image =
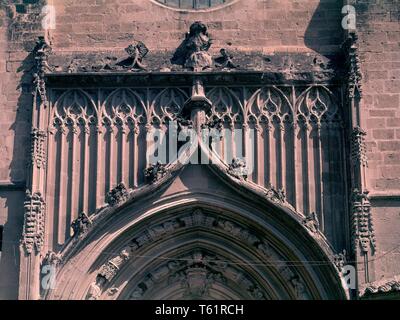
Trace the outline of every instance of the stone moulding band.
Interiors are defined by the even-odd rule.
[[[68,73],[64,72],[54,73],[46,73],[44,77],[47,85],[53,87],[60,87],[62,88],[74,86],[85,87],[101,86],[103,87],[120,85],[127,86],[133,85],[146,86],[163,85],[173,83],[177,86],[189,86],[195,78],[199,78],[207,85],[227,85],[231,84],[238,85],[242,84],[251,85],[325,85],[338,85],[342,84],[343,80],[330,77],[321,80],[316,78],[314,72],[303,72],[296,74],[289,79],[285,79],[285,72],[243,71],[232,71],[228,72],[222,71],[204,71],[200,72],[186,71],[184,72],[143,72],[137,73],[115,72],[86,72]]]

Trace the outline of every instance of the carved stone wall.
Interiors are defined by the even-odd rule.
[[[277,72],[270,78],[260,78],[259,86],[208,86],[206,92],[215,105],[212,114],[207,120],[225,129],[238,128],[255,129],[255,149],[260,165],[246,178],[251,182],[281,190],[272,196],[286,199],[300,212],[305,214],[311,227],[319,226],[339,252],[350,247],[349,226],[351,212],[356,225],[366,225],[376,242],[375,266],[368,271],[378,279],[398,275],[398,227],[399,153],[399,25],[399,7],[396,0],[382,2],[348,1],[356,6],[360,53],[352,56],[357,63],[353,79],[363,84],[363,98],[357,115],[343,115],[343,102],[338,84],[348,80],[340,74],[331,81],[323,75],[337,69],[334,61],[343,61],[339,55],[332,59],[329,55],[341,52],[343,30],[340,25],[342,1],[292,0],[277,1],[239,0],[223,8],[214,8],[207,12],[189,12],[184,15],[176,10],[163,7],[151,0],[135,1],[74,1],[54,0],[57,28],[43,31],[40,11],[49,1],[3,0],[0,5],[0,171],[0,224],[4,225],[4,249],[0,265],[0,289],[0,298],[16,299],[17,295],[18,272],[27,273],[25,263],[16,271],[20,258],[16,250],[23,236],[27,210],[24,206],[26,188],[35,195],[39,189],[46,203],[46,226],[44,242],[57,252],[72,233],[70,226],[83,212],[90,216],[97,207],[125,199],[124,187],[108,193],[122,181],[127,189],[147,183],[143,170],[146,166],[144,155],[146,147],[144,136],[151,127],[165,127],[190,94],[189,83],[160,83],[149,85],[150,91],[118,82],[106,87],[98,83],[90,89],[70,84],[48,89],[49,107],[45,111],[46,123],[37,123],[32,111],[34,89],[44,99],[42,71],[50,71],[31,55],[38,36],[44,36],[56,51],[65,55],[62,59],[55,59],[52,71],[107,71],[129,44],[133,44],[128,52],[131,64],[117,70],[131,71],[149,69],[167,73],[173,69],[170,59],[194,21],[203,20],[214,43],[209,52],[215,59],[216,70],[251,70]],[[352,188],[342,184],[352,178],[343,174],[349,161],[363,166],[365,183],[358,194],[369,193],[364,204],[350,204]],[[359,128],[348,128],[347,117],[360,117]],[[368,219],[359,221],[354,213],[360,208],[368,211]],[[28,239],[36,239],[33,246],[41,244],[41,232],[29,233]],[[292,86],[295,75],[308,80]],[[229,164],[232,156],[225,154],[221,141],[221,154]],[[336,152],[346,147],[352,154]],[[370,223],[373,219],[376,229],[372,233]],[[243,148],[247,153],[249,144],[243,141]],[[330,83],[325,88],[315,83]],[[240,161],[234,164],[240,169]]]

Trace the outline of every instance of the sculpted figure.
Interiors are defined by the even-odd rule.
[[[97,276],[96,281],[97,282],[93,282],[90,286],[86,296],[86,300],[96,300],[100,297],[102,292],[102,288],[104,285],[106,281],[106,279],[100,276]]]
[[[213,61],[211,55],[207,52],[211,46],[211,40],[207,31],[206,25],[198,21],[193,23],[190,27],[189,33],[186,34],[186,38],[177,50],[171,60],[172,64],[179,64],[194,71],[201,71],[212,67]]]

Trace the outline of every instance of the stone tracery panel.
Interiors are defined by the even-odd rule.
[[[305,215],[315,212],[320,220],[320,226],[334,245],[340,247],[341,243],[336,228],[343,228],[344,196],[342,160],[344,156],[343,131],[340,104],[332,91],[324,86],[297,87],[293,86],[265,86],[261,87],[208,87],[206,94],[212,105],[211,112],[207,115],[209,123],[213,122],[226,138],[217,142],[216,150],[228,164],[236,157],[248,157],[254,152],[255,157],[253,171],[247,179],[264,187],[272,187],[284,190],[288,202]],[[51,222],[59,234],[53,238],[54,243],[63,244],[70,234],[70,223],[83,211],[91,214],[98,208],[104,205],[105,195],[121,181],[129,188],[135,188],[145,183],[144,170],[147,166],[146,153],[148,146],[146,135],[150,128],[161,128],[169,139],[168,122],[178,119],[189,94],[189,87],[156,88],[134,88],[75,90],[53,89],[50,95],[52,117],[49,122],[49,151],[57,160],[48,167],[48,185],[49,211],[54,213]],[[230,142],[233,148],[227,148]],[[253,139],[249,134],[252,130]]]

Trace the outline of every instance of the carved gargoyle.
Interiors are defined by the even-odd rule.
[[[159,161],[155,164],[153,164],[146,168],[144,173],[147,180],[151,183],[153,183],[160,179],[165,175],[167,171],[165,167],[165,164],[163,164]]]
[[[86,213],[84,212],[82,212],[78,217],[77,219],[72,222],[71,226],[73,230],[74,234],[74,237],[80,237],[88,231],[92,223],[90,219]]]
[[[106,197],[106,201],[110,206],[114,206],[128,199],[129,193],[123,182],[121,182],[113,189],[109,192],[108,192]]]
[[[215,57],[215,61],[216,67],[224,69],[233,69],[239,67],[232,62],[233,57],[226,49],[222,48],[221,50],[220,48],[220,56],[216,58]]]
[[[201,71],[205,69],[211,68],[213,63],[212,56],[207,52],[211,46],[212,42],[207,31],[206,25],[196,20],[190,27],[190,31],[186,35],[185,39],[176,51],[171,61],[174,65],[175,64],[181,65],[191,70],[196,71]]]
[[[239,158],[234,158],[231,164],[229,164],[228,169],[228,173],[237,178],[242,179],[240,178],[247,179],[248,173],[248,171],[245,159]]]

